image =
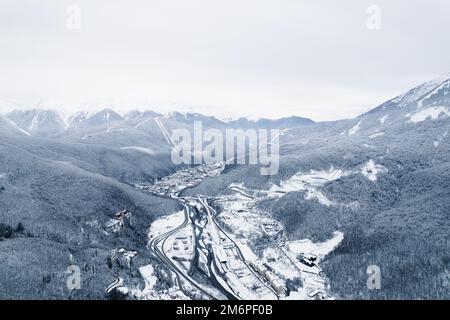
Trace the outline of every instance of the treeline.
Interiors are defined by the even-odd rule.
[[[0,223],[0,240],[11,238],[18,234],[23,234],[25,229],[22,223],[21,222],[14,228],[9,225],[2,223]]]
[[[332,291],[339,297],[350,299],[450,299],[449,251],[444,248],[437,247],[418,239],[391,236],[387,235],[372,235],[364,233],[356,227],[352,230],[347,230],[344,240],[338,248],[328,256],[321,265],[330,280]],[[368,278],[367,269],[371,265],[377,265],[380,269],[381,288],[377,290],[371,290],[367,285]]]

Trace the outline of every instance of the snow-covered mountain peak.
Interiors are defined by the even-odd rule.
[[[399,106],[404,107],[414,103],[420,106],[421,102],[426,99],[428,95],[437,90],[444,85],[449,83],[450,79],[450,73],[434,79],[430,81],[423,83],[394,99],[393,102],[399,103]]]
[[[22,110],[18,109],[10,112],[6,115],[7,118],[15,123],[18,127],[27,132],[46,136],[61,132],[66,128],[66,124],[62,116],[56,110],[48,109],[44,109],[33,108],[35,109]]]
[[[116,121],[121,121],[125,119],[119,114],[110,108],[106,108],[93,114],[88,115],[87,121],[88,119],[91,124],[103,124],[110,123]]]
[[[124,117],[127,120],[131,120],[149,118],[154,118],[162,115],[151,110],[146,110],[142,111],[135,109],[136,110],[132,110],[125,114]]]
[[[106,121],[122,120],[124,118],[116,112],[110,108],[106,108],[100,111],[90,117],[91,119],[93,118],[102,119]]]

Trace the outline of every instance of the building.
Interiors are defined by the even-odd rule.
[[[123,210],[115,214],[115,219],[120,220],[124,220],[125,218],[129,218],[131,215],[131,213],[126,209],[124,210]]]
[[[109,219],[104,225],[104,229],[109,232],[119,232],[124,225],[126,220],[131,226],[132,222],[131,220],[132,214],[126,209],[119,212],[114,215],[114,218]]]
[[[286,293],[286,289],[284,283],[274,274],[268,270],[263,266],[260,264],[256,262],[250,261],[249,266],[260,276],[267,282],[268,282],[273,289],[279,294],[284,294]]]
[[[317,256],[310,254],[309,254],[302,253],[298,255],[297,258],[300,262],[310,267],[316,265],[317,260]]]
[[[264,235],[264,239],[263,242],[270,243],[278,243],[283,241],[283,228],[281,224],[277,221],[272,219],[267,219],[267,218],[261,220],[261,229]]]

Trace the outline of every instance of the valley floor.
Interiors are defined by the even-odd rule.
[[[226,193],[215,197],[195,196],[180,196],[181,191],[206,177],[219,174],[223,169],[223,164],[185,169],[167,177],[151,186],[140,186],[141,189],[163,196],[169,196],[178,200],[183,204],[184,210],[154,221],[149,230],[149,249],[165,264],[174,279],[172,288],[160,290],[154,288],[157,282],[152,265],[139,268],[146,284],[144,290],[133,292],[137,298],[152,299],[186,299],[256,299],[333,299],[328,280],[320,266],[320,261],[340,243],[344,236],[342,232],[336,231],[333,238],[322,243],[315,243],[308,239],[287,241],[281,224],[257,206],[260,201],[279,198],[287,192],[307,190],[311,196],[331,205],[324,195],[316,189],[326,182],[338,178],[345,173],[338,170],[333,170],[321,172],[299,173],[266,191],[257,191],[246,188],[243,184],[230,184]]]

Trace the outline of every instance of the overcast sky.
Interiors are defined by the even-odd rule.
[[[450,0],[395,1],[335,0],[141,0],[57,0],[0,0],[0,111],[5,111],[15,104],[23,108],[43,105],[64,110],[89,109],[111,106],[121,111],[136,108],[165,112],[173,110],[192,111],[225,116],[277,117],[294,115],[310,117],[316,120],[342,119],[358,115],[418,84],[450,71]],[[381,9],[381,30],[371,30],[367,27],[368,7],[375,4]],[[74,4],[80,8],[80,28],[76,29],[73,11],[66,9]]]

